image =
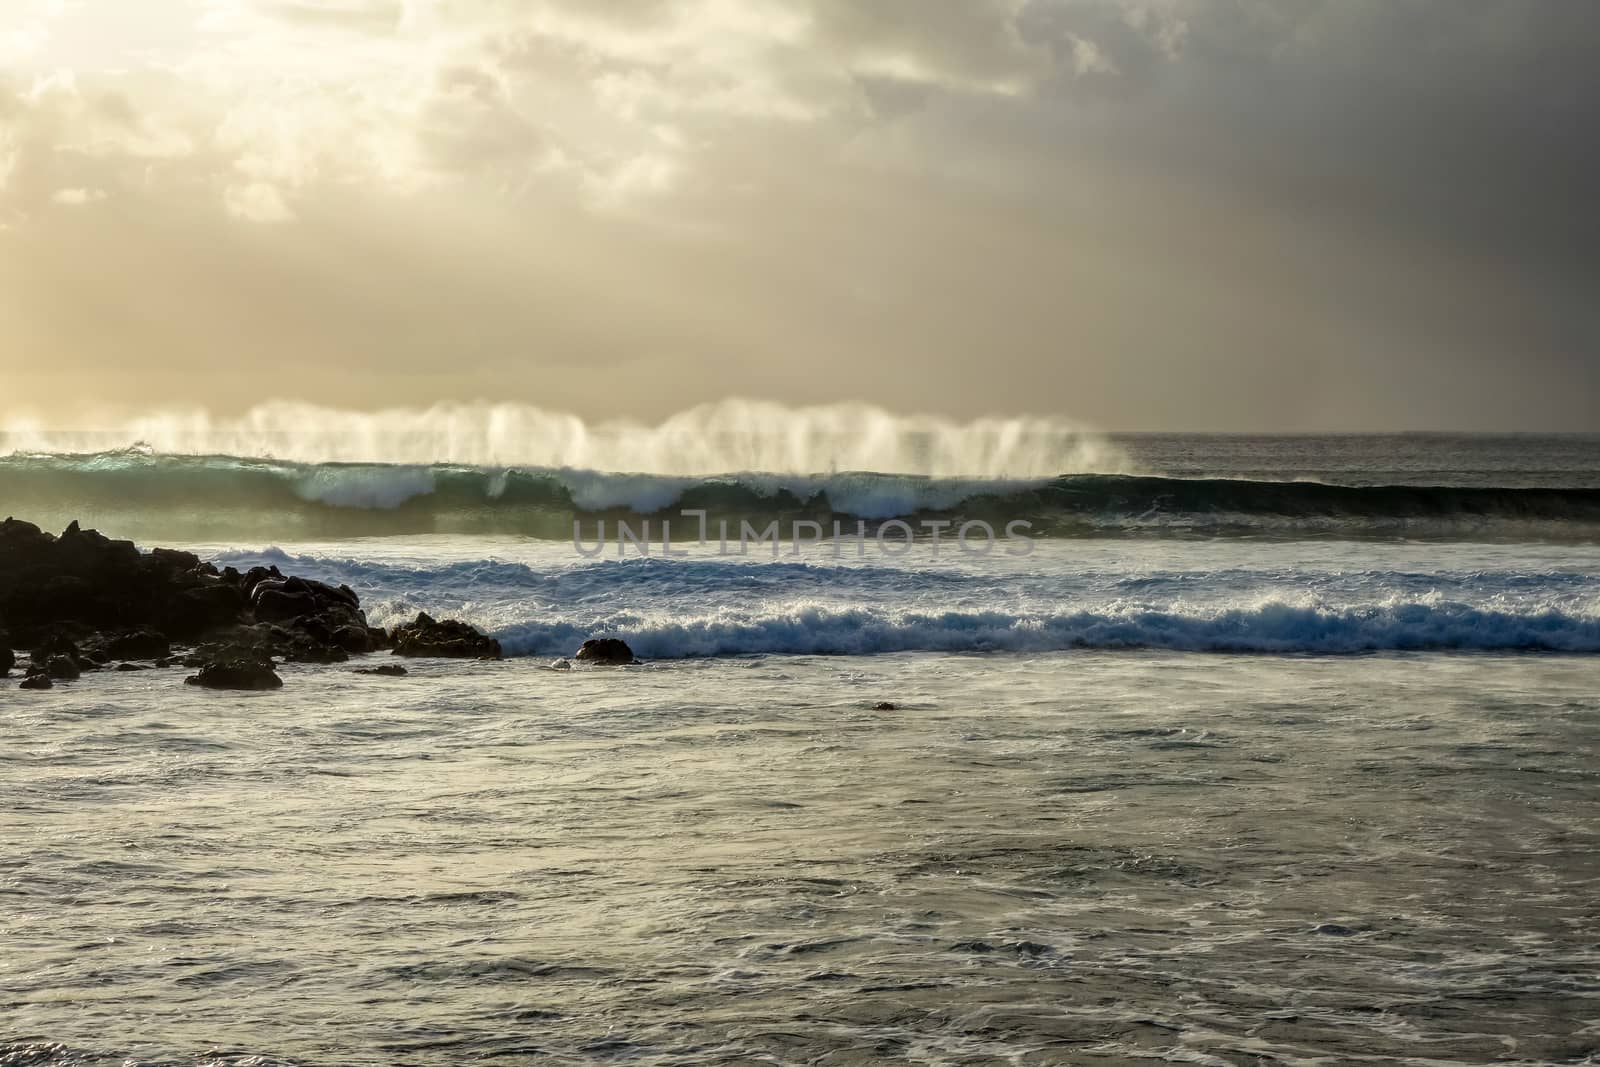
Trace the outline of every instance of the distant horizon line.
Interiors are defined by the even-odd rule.
[[[1117,437],[1219,437],[1246,438],[1409,437],[1600,437],[1600,428],[1583,430],[1517,429],[1368,429],[1282,430],[1260,429],[1239,430],[1191,429],[1139,429],[1109,428],[1086,425],[1082,429],[1083,433]],[[53,434],[109,434],[123,432],[124,427],[61,426],[44,431]],[[0,439],[31,432],[27,430],[11,430],[0,427]],[[277,432],[287,435],[295,431],[283,430]],[[272,430],[259,430],[263,434],[272,434]]]

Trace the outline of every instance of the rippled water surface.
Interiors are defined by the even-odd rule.
[[[0,1063],[627,1064],[1487,1063],[1594,1062],[1600,1020],[1600,663],[1591,657],[1390,653],[1359,657],[1263,657],[1171,652],[1070,652],[1033,655],[761,656],[558,673],[528,659],[496,664],[419,663],[404,680],[289,666],[277,695],[203,694],[176,685],[176,671],[100,676],[46,693],[0,692]]]

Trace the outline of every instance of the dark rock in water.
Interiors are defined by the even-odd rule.
[[[31,662],[35,664],[42,664],[55,657],[65,657],[72,660],[81,668],[90,666],[91,662],[84,653],[75,640],[60,631],[51,631],[44,634],[29,650]]]
[[[1357,932],[1350,927],[1335,923],[1322,923],[1313,928],[1312,933],[1334,936],[1349,936]]]
[[[352,588],[282,574],[276,567],[218,568],[189,552],[159,548],[143,554],[131,542],[114,540],[73,522],[58,538],[16,518],[0,523],[0,615],[10,636],[0,640],[0,674],[14,667],[11,644],[30,649],[34,665],[66,656],[81,672],[132,660],[171,664],[172,641],[198,648],[184,660],[194,667],[221,661],[277,658],[291,662],[334,663],[393,647],[389,633],[370,625]],[[403,655],[499,658],[499,644],[462,622],[436,622],[423,616],[406,630]]]
[[[284,588],[291,580],[261,582],[251,596],[251,604],[256,618],[261,621],[281,622],[295,619],[316,613],[317,600],[309,591]]]
[[[191,585],[176,592],[165,605],[158,619],[159,626],[171,636],[182,639],[198,637],[214,629],[239,622],[245,613],[246,601],[241,589],[224,583],[219,579],[211,580],[198,576]]]
[[[13,517],[0,524],[0,551],[18,554],[42,539],[47,539],[48,535],[44,535],[38,526]]]
[[[891,702],[885,701],[878,703],[873,706],[872,710],[877,711],[894,711],[898,710],[897,705]]]
[[[201,666],[198,673],[185,679],[185,684],[216,689],[241,690],[265,690],[281,688],[282,680],[275,672],[273,662],[269,659],[246,658],[209,661]]]
[[[323,664],[346,662],[350,656],[341,646],[327,642],[325,633],[313,634],[301,629],[265,624],[225,627],[212,632],[210,640],[199,645],[183,661],[186,666],[196,666],[217,659],[264,658],[278,657],[288,662]]]
[[[30,674],[19,685],[19,689],[32,690],[48,690],[53,688],[53,681],[45,674]]]
[[[141,628],[122,633],[104,642],[101,647],[109,658],[121,660],[137,659],[144,660],[157,660],[170,654],[170,642],[165,635],[149,628]]]
[[[79,571],[112,571],[136,565],[141,557],[138,548],[130,541],[109,539],[95,530],[82,530],[75,519],[58,538],[56,544],[57,554],[68,568]]]
[[[329,664],[347,662],[350,653],[324,632],[308,633],[302,630],[273,626],[267,628],[267,647],[275,654],[290,662],[321,664]]]
[[[363,668],[355,670],[356,674],[397,677],[406,676],[408,673],[405,667],[398,665],[385,665],[374,668]]]
[[[950,951],[986,954],[995,952],[995,946],[988,942],[974,939],[955,943],[950,946]]]
[[[466,623],[455,620],[437,621],[425,613],[420,613],[414,622],[395,627],[391,634],[394,655],[410,657],[426,657],[492,659],[502,659],[502,650],[499,642]]]
[[[258,577],[253,569],[247,577],[252,580],[250,602],[254,618],[259,622],[272,622],[304,634],[313,643],[353,654],[363,654],[383,649],[387,643],[382,631],[374,632],[360,608],[358,595],[346,585],[334,586],[313,580],[270,574]],[[320,658],[296,657],[310,662],[340,662],[344,657],[330,654]]]
[[[359,654],[375,651],[370,630],[364,626],[342,626],[333,630],[330,635],[332,641],[347,652]]]
[[[1055,950],[1050,946],[1025,940],[1006,943],[1003,948],[1013,951],[1020,957],[1027,957],[1034,958],[1042,956],[1055,954]]]
[[[78,679],[81,674],[79,666],[70,656],[62,655],[55,655],[42,662],[42,671],[30,671],[30,673],[42,673],[54,680],[69,681]]]
[[[575,660],[603,665],[626,665],[636,662],[632,649],[624,641],[614,638],[602,638],[586,640],[574,656]]]
[[[48,631],[71,627],[81,637],[96,632],[150,629],[165,635],[196,636],[212,626],[238,621],[245,605],[242,590],[223,581],[214,568],[189,553],[159,550],[143,556],[131,542],[113,540],[73,522],[57,539],[31,524],[10,518],[0,526],[0,612],[17,641],[34,646]]]
[[[242,576],[241,587],[248,597],[253,595],[255,588],[263,581],[269,579],[280,579],[284,577],[276,566],[266,567],[253,567]]]
[[[322,582],[296,577],[269,576],[256,581],[250,590],[250,599],[257,618],[266,621],[280,621],[309,614],[322,613],[334,608],[356,613],[359,608],[359,597],[347,586],[334,587]]]
[[[134,672],[152,669],[145,665],[127,662],[123,662],[114,669],[118,672]]]
[[[202,567],[202,561],[195,554],[185,551],[163,548],[153,548],[147,557],[149,570],[153,573],[171,579],[197,570]]]

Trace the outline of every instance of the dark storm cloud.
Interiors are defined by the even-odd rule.
[[[138,403],[159,399],[237,406],[257,396],[260,373],[286,359],[372,390],[372,404],[511,395],[595,414],[658,414],[731,392],[807,402],[853,397],[968,416],[991,410],[1061,412],[1119,428],[1600,427],[1600,238],[1592,191],[1600,186],[1600,5],[1578,0],[618,0],[209,0],[191,46],[139,69],[77,69],[34,31],[0,47],[45,49],[0,92],[0,233],[17,247],[0,265],[12,303],[2,357],[21,376],[51,365],[110,382],[141,351],[170,373],[130,375],[112,390]],[[597,397],[579,368],[621,367]],[[237,354],[238,375],[201,373],[222,350]]]

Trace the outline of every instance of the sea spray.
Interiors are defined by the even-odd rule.
[[[442,404],[421,410],[348,411],[283,400],[262,404],[238,416],[216,416],[200,411],[163,412],[110,422],[92,432],[53,429],[36,422],[12,421],[0,435],[0,450],[16,453],[98,453],[133,447],[166,455],[272,458],[303,463],[461,464],[466,466],[561,468],[667,476],[705,476],[749,471],[783,475],[826,475],[852,471],[979,479],[1042,479],[1078,472],[1118,473],[1130,469],[1126,458],[1103,438],[1068,420],[1054,417],[983,418],[964,422],[928,415],[901,415],[863,404],[798,407],[749,400],[726,400],[685,410],[654,425],[625,419],[595,422],[522,404]]]

